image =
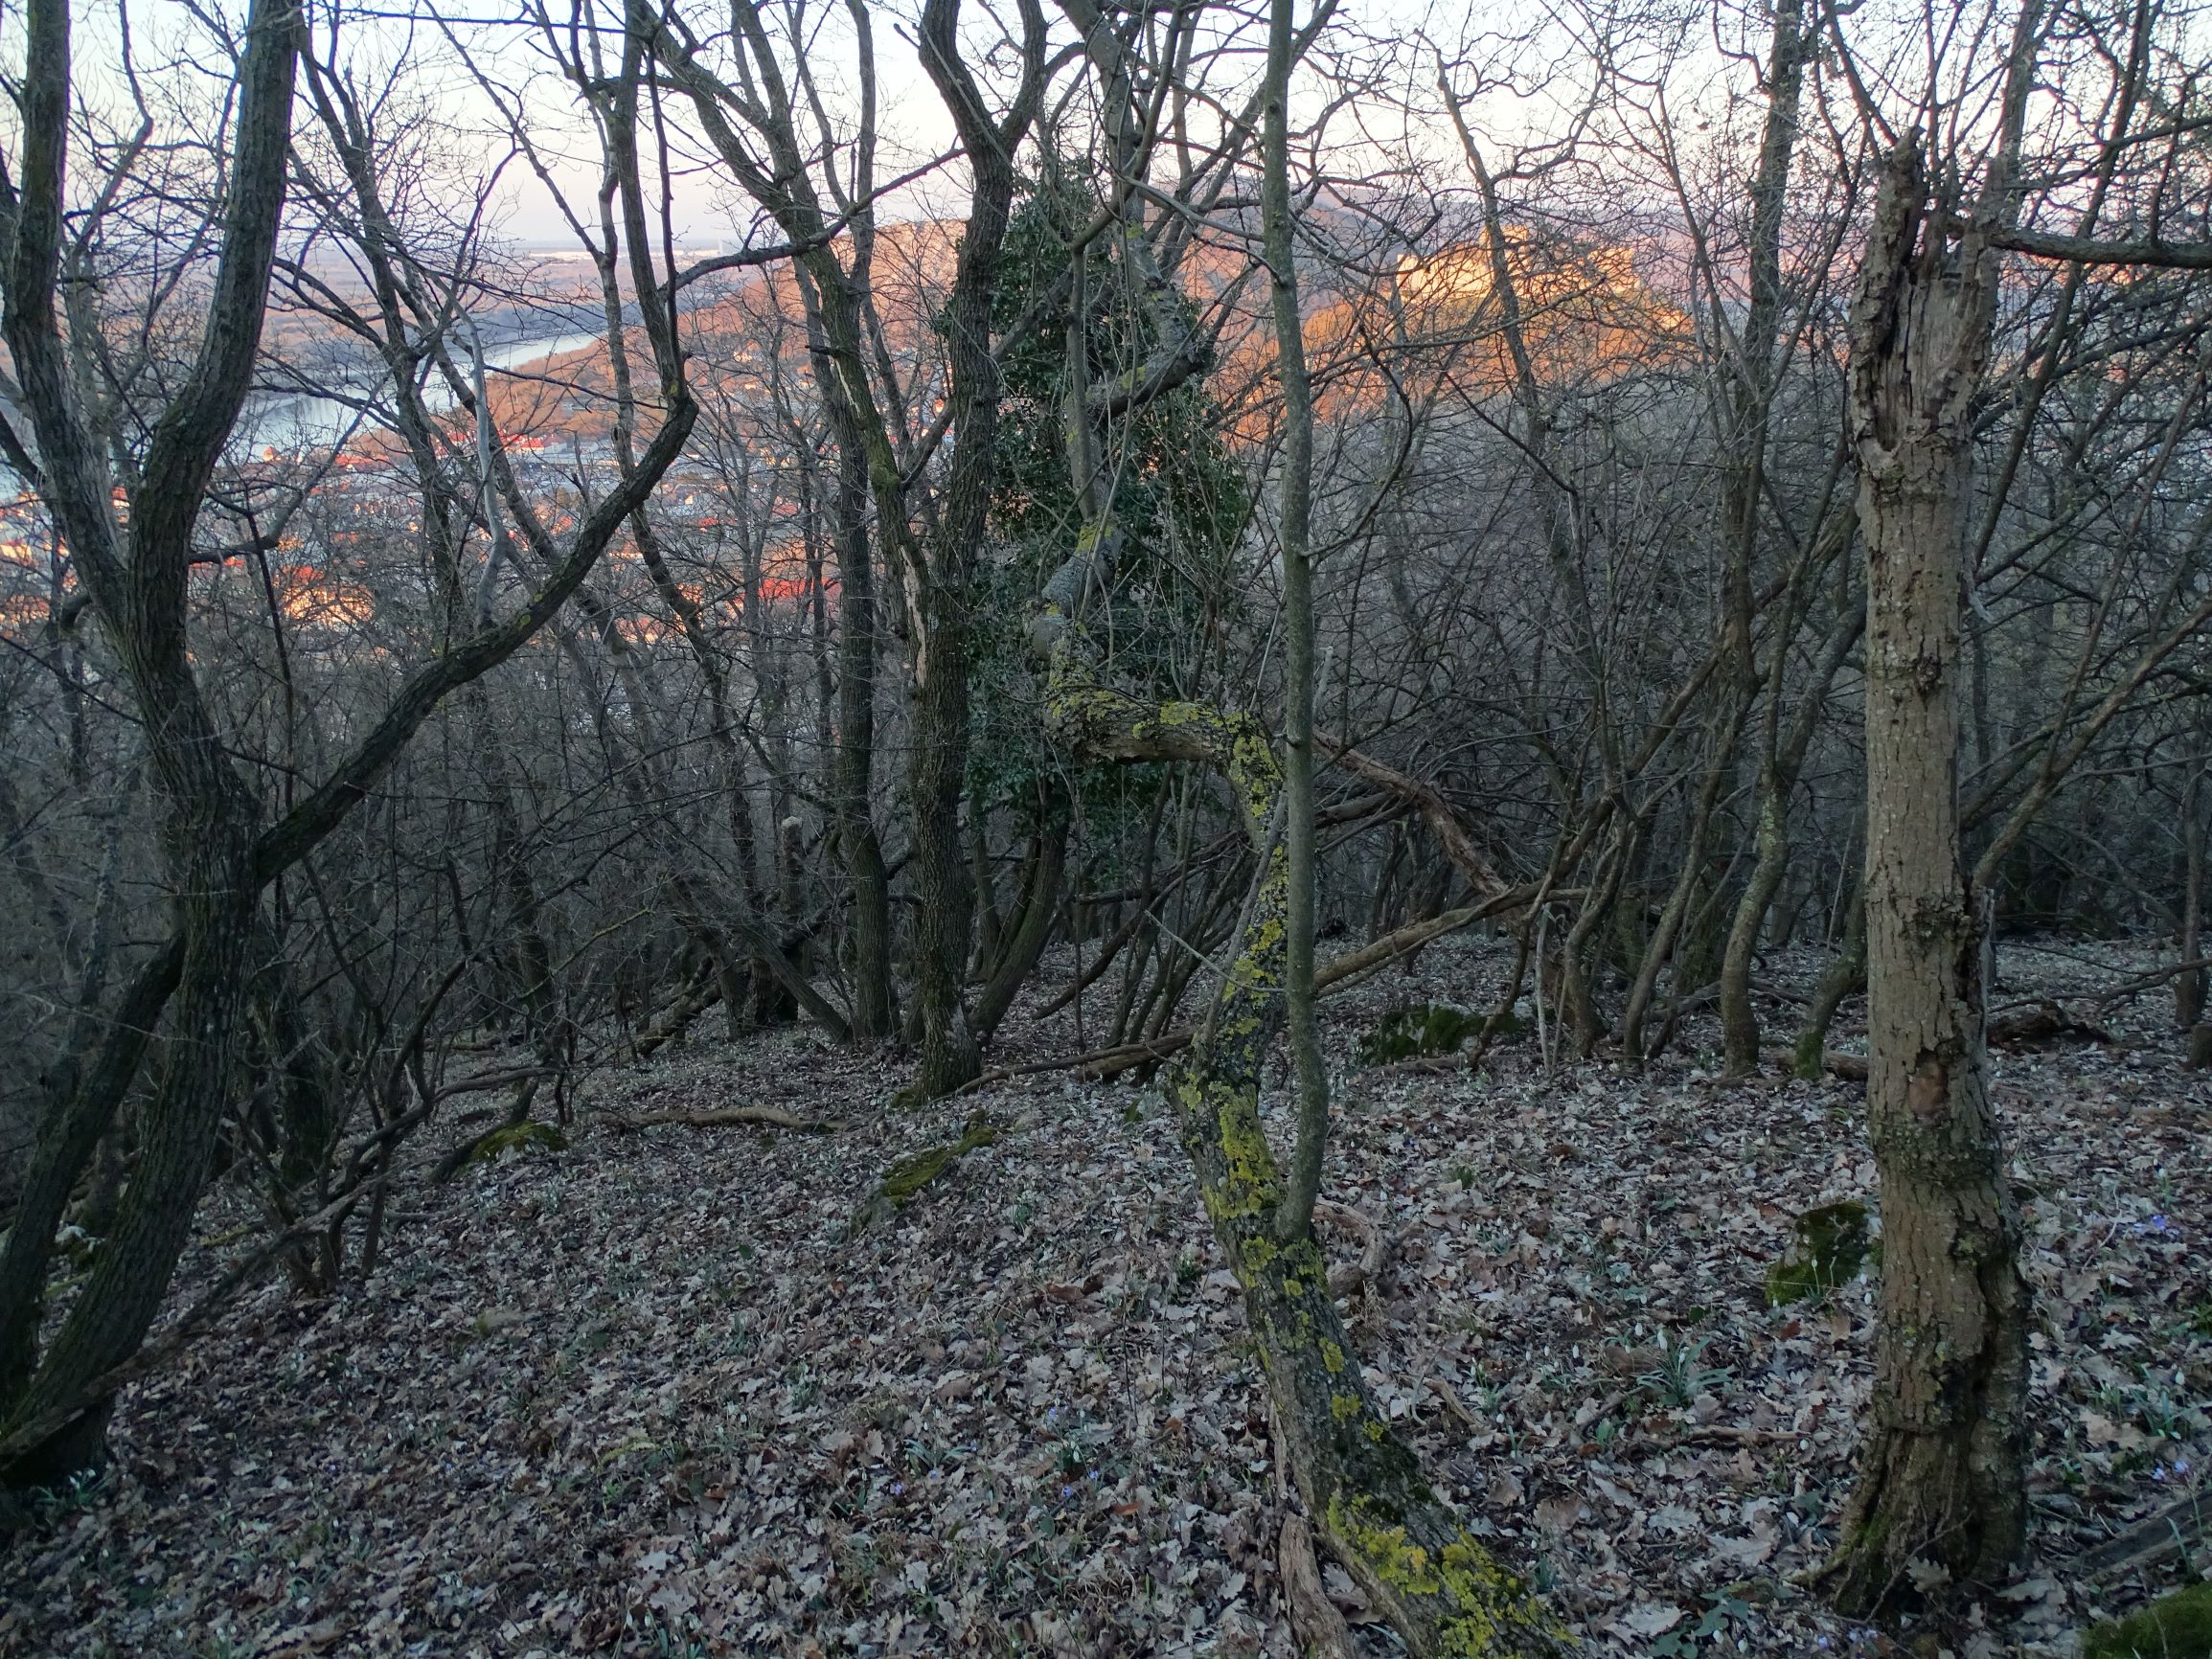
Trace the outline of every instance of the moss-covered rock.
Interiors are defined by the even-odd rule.
[[[978,1114],[968,1122],[959,1140],[931,1146],[894,1164],[867,1201],[855,1213],[848,1232],[854,1237],[892,1217],[903,1205],[969,1151],[993,1144],[999,1136],[998,1127]]]
[[[1791,1243],[1767,1276],[1767,1293],[1769,1304],[1777,1307],[1827,1294],[1858,1276],[1869,1253],[1869,1222],[1867,1207],[1860,1200],[1849,1199],[1805,1211],[1795,1220]]]
[[[2087,1634],[2083,1649],[2085,1659],[2212,1659],[2212,1581],[2202,1581],[2154,1602],[2127,1619],[2099,1625]]]
[[[1440,1057],[1455,1053],[1482,1030],[1483,1016],[1449,1003],[1435,1002],[1400,1007],[1385,1015],[1375,1030],[1363,1035],[1357,1044],[1361,1059],[1367,1064],[1385,1064],[1419,1057]]]
[[[533,1148],[555,1152],[567,1150],[568,1143],[562,1132],[554,1125],[532,1119],[526,1119],[520,1122],[502,1125],[486,1133],[471,1148],[465,1162],[469,1164],[490,1163],[508,1150],[520,1151]]]

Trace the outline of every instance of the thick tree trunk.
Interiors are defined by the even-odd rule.
[[[901,575],[909,586],[914,757],[909,775],[916,898],[916,989],[923,1030],[918,1093],[934,1098],[971,1080],[981,1070],[980,1048],[962,995],[971,939],[973,902],[959,825],[969,738],[968,637],[973,569],[986,534],[999,418],[1000,374],[992,350],[992,316],[1016,178],[1012,160],[1037,106],[1042,84],[1043,23],[1034,7],[1024,13],[1024,77],[1004,120],[993,120],[960,55],[958,0],[927,0],[922,19],[924,65],[953,117],[971,172],[972,188],[951,292],[944,313],[954,446],[938,524],[926,541],[910,544]]]
[[[1853,321],[1852,416],[1861,465],[1860,517],[1868,562],[1866,918],[1869,1004],[1868,1117],[1881,1182],[1884,1241],[1877,1374],[1857,1481],[1831,1572],[1843,1608],[1861,1614],[1916,1592],[1911,1568],[1926,1562],[1960,1584],[2002,1582],[2023,1541],[2027,1293],[2017,1268],[2018,1230],[1985,1079],[1981,907],[1962,859],[1957,784],[1960,568],[1972,399],[1987,358],[1995,283],[1991,259],[1971,228],[1960,245],[1941,194],[1932,207],[1916,142],[1893,151],[1883,176]]]
[[[969,707],[965,648],[965,593],[955,596],[944,573],[931,580],[924,598],[926,643],[917,638],[913,668],[911,716],[913,750],[908,778],[912,845],[911,872],[917,898],[913,926],[915,991],[922,1053],[916,1090],[923,1099],[938,1098],[972,1079],[980,1071],[980,1047],[963,995],[971,944],[973,900],[961,828]]]
[[[839,604],[837,741],[834,768],[834,819],[839,849],[852,897],[852,1034],[855,1042],[879,1042],[897,1030],[891,972],[892,937],[889,882],[872,807],[877,621],[872,553],[869,540],[866,467],[856,438],[840,432],[837,492]]]
[[[211,728],[206,745],[171,737],[165,793],[173,815],[166,836],[182,963],[170,1034],[161,1056],[161,1078],[140,1119],[140,1159],[90,1275],[34,1375],[6,1400],[0,1427],[25,1422],[76,1398],[87,1383],[134,1353],[156,1315],[187,1237],[232,1094],[236,1044],[247,1001],[260,884],[254,872],[255,812],[251,799],[237,785]],[[45,1485],[98,1464],[103,1454],[104,1401],[7,1469],[10,1484]]]
[[[330,774],[267,830],[196,680],[188,634],[193,534],[217,461],[252,384],[287,170],[301,16],[292,0],[255,0],[239,59],[219,247],[198,354],[148,433],[125,516],[116,514],[106,448],[83,421],[57,310],[71,106],[70,11],[65,0],[33,0],[26,12],[13,239],[5,267],[6,330],[23,402],[37,433],[42,489],[123,666],[162,804],[161,830],[175,929],[171,942],[137,976],[115,1026],[57,1102],[0,1268],[0,1437],[24,1444],[0,1476],[34,1482],[80,1467],[97,1454],[106,1404],[78,1404],[138,1348],[156,1314],[189,1230],[228,1103],[261,891],[343,822],[445,696],[510,656],[564,603],[624,519],[674,458],[696,413],[672,378],[668,418],[638,472],[587,513],[550,579],[508,620],[485,625],[412,675]],[[42,1362],[37,1364],[38,1305],[59,1204],[142,1064],[155,1024],[175,1004],[152,1093],[139,1120],[140,1164],[118,1207],[117,1224]]]
[[[2016,1267],[2018,1234],[1984,1076],[1981,924],[1960,858],[1955,790],[1956,497],[1949,492],[1903,494],[1878,485],[1867,491],[1873,644],[1869,671],[1866,928],[1870,1061],[1868,1099],[1883,1216],[1882,1329],[1870,1429],[1844,1534],[1839,1602],[1868,1611],[1906,1585],[1908,1564],[1921,1557],[1943,1564],[1959,1582],[1999,1581],[2024,1539],[2026,1292]]]
[[[106,455],[80,419],[55,310],[71,95],[70,12],[62,0],[35,0],[25,14],[20,199],[11,202],[15,238],[7,273],[7,332],[44,461],[43,488],[124,668],[159,795],[165,869],[180,949],[175,1011],[161,1079],[142,1117],[140,1164],[88,1280],[34,1373],[35,1325],[0,1333],[11,1389],[0,1397],[0,1431],[73,1402],[88,1383],[135,1351],[156,1314],[191,1223],[229,1097],[235,1038],[245,1006],[258,898],[258,804],[236,768],[194,675],[185,625],[191,537],[218,452],[243,402],[258,348],[281,202],[297,51],[298,15],[287,0],[257,0],[239,67],[234,174],[224,208],[222,249],[198,355],[176,397],[155,423],[123,526],[114,518]],[[42,1441],[5,1471],[10,1482],[43,1482],[98,1459],[104,1403]],[[34,1321],[51,1238],[38,1237],[9,1252],[9,1267],[27,1276],[4,1292],[9,1313]],[[81,1132],[113,1113],[110,1100],[80,1093],[53,1149],[91,1154]]]

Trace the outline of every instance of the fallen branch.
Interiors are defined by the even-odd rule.
[[[468,1093],[484,1092],[530,1081],[536,1081],[558,1074],[560,1068],[553,1065],[536,1065],[475,1075],[457,1081],[440,1085],[434,1092],[434,1099],[441,1101]]]
[[[2136,975],[2099,994],[2091,1005],[2095,1017],[2103,1017],[2122,1001],[2190,972],[2212,969],[2212,958],[2199,958]]]
[[[679,993],[648,1031],[631,1041],[632,1059],[644,1059],[680,1035],[696,1018],[720,1002],[722,991],[719,976],[710,969]]]
[[[1986,1039],[1993,1045],[2030,1047],[2069,1040],[2109,1044],[2116,1040],[2109,1031],[2072,1019],[2057,1002],[2045,999],[2024,1011],[1989,1021]]]
[[[1368,944],[1320,966],[1314,976],[1316,993],[1326,991],[1371,968],[1386,963],[1439,937],[1528,902],[1536,889],[1521,886],[1474,905],[1462,907],[1398,928]],[[1191,1044],[1196,1028],[1184,1025],[1155,1036],[1083,1053],[987,1071],[952,1093],[956,1096],[973,1093],[1020,1077],[1073,1070],[1083,1080],[1106,1080],[1144,1064],[1171,1057]]]
[[[1714,1424],[1700,1425],[1691,1424],[1671,1435],[1646,1433],[1642,1440],[1656,1448],[1684,1444],[1701,1441],[1713,1441],[1748,1445],[1793,1443],[1806,1437],[1801,1431],[1753,1428],[1744,1426]]]
[[[840,1122],[802,1118],[775,1106],[756,1105],[696,1111],[658,1111],[633,1115],[603,1110],[598,1116],[616,1133],[633,1133],[650,1126],[674,1125],[693,1127],[709,1127],[755,1125],[810,1133],[835,1133],[844,1126]]]
[[[1443,1403],[1447,1410],[1472,1433],[1482,1432],[1487,1425],[1469,1408],[1449,1382],[1441,1374],[1432,1374],[1427,1379],[1427,1388]]]
[[[1824,1048],[1821,1058],[1822,1069],[1833,1076],[1845,1080],[1865,1082],[1869,1075],[1868,1057]],[[1766,1059],[1780,1067],[1785,1077],[1790,1075],[1794,1057],[1787,1050],[1767,1051]]]
[[[909,1200],[975,1149],[992,1146],[999,1137],[999,1128],[979,1114],[969,1120],[957,1142],[940,1144],[894,1163],[871,1196],[855,1212],[849,1224],[847,1238],[855,1238],[876,1225],[891,1220]]]
[[[1354,951],[1321,966],[1315,972],[1316,991],[1332,988],[1369,968],[1389,962],[1435,939],[1498,914],[1522,908],[1536,898],[1538,887],[1524,884],[1468,906],[1463,906],[1401,927]]]
[[[1505,898],[1515,891],[1482,855],[1453,808],[1434,787],[1399,771],[1325,734],[1316,734],[1321,744],[1331,755],[1335,764],[1366,783],[1411,805],[1443,849],[1451,864],[1476,892],[1491,899]]]
[[[2212,1531],[2212,1497],[2200,1492],[2180,1499],[2077,1557],[2072,1564],[2079,1573],[2095,1579],[2109,1579],[2135,1570],[2156,1566],[2174,1557],[2190,1556],[2197,1541]]]
[[[952,1092],[952,1097],[973,1093],[1020,1077],[1073,1070],[1084,1080],[1105,1080],[1147,1062],[1171,1057],[1188,1046],[1196,1032],[1186,1025],[1153,1037],[1091,1051],[987,1071]]]

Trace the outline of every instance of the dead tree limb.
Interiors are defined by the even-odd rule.
[[[773,1106],[756,1105],[692,1111],[661,1111],[628,1115],[606,1110],[599,1115],[603,1122],[616,1133],[633,1133],[650,1126],[671,1125],[696,1127],[757,1125],[823,1134],[838,1132],[845,1125],[835,1121],[806,1119]]]

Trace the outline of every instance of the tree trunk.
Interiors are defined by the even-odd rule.
[[[950,594],[945,572],[927,584],[924,627],[915,632],[910,722],[914,747],[908,776],[916,908],[912,923],[915,991],[922,1053],[916,1091],[922,1099],[936,1099],[972,1079],[980,1072],[980,1048],[963,996],[971,940],[973,900],[960,822],[968,736],[969,705],[965,654],[966,597]]]
[[[832,774],[832,810],[838,851],[852,899],[852,1040],[879,1043],[897,1034],[898,1020],[891,967],[893,936],[888,874],[873,812],[873,775],[878,623],[874,553],[869,533],[871,503],[866,441],[828,352],[810,352],[813,376],[829,412],[837,448],[835,535],[838,591],[836,743]],[[801,280],[801,294],[817,327],[824,326],[825,309],[817,284]],[[867,280],[866,261],[857,253],[850,286]],[[857,301],[845,294],[845,310],[856,311]]]
[[[1972,400],[1987,362],[1995,268],[1973,225],[1961,239],[1944,193],[1931,197],[1916,140],[1906,140],[1888,157],[1852,322],[1851,414],[1861,465],[1860,517],[1868,566],[1866,918],[1869,1003],[1869,1122],[1881,1184],[1884,1242],[1876,1381],[1857,1481],[1831,1572],[1842,1608],[1863,1614],[1914,1593],[1913,1565],[1940,1566],[1955,1583],[2001,1583],[2023,1541],[2027,1292],[2016,1267],[2019,1233],[1985,1079],[1981,906],[1962,859],[1957,788],[1960,567]]]
[[[1262,863],[1199,1035],[1177,1064],[1167,1087],[1213,1230],[1237,1275],[1299,1493],[1330,1547],[1419,1659],[1564,1654],[1571,1645],[1565,1632],[1429,1488],[1412,1452],[1393,1431],[1361,1379],[1357,1354],[1328,1286],[1328,1267],[1310,1227],[1286,1229],[1289,1194],[1258,1113],[1262,1071],[1283,1021],[1289,862],[1272,829],[1281,784],[1271,743],[1251,722],[1191,703],[1151,708],[1106,688],[1077,683],[1063,661],[1047,702],[1054,735],[1070,752],[1092,761],[1189,760],[1214,766],[1228,781]]]
[[[1745,1077],[1757,1069],[1761,1033],[1751,998],[1750,976],[1761,930],[1788,874],[1790,852],[1788,802],[1799,777],[1834,676],[1863,631],[1865,605],[1848,606],[1835,628],[1806,688],[1787,739],[1780,737],[1777,704],[1769,703],[1760,775],[1754,871],[1738,903],[1725,945],[1720,989],[1726,1076]],[[1841,545],[1847,545],[1857,522],[1856,511],[1846,513],[1839,525]],[[1767,693],[1778,700],[1782,688],[1779,654]],[[1837,1000],[1858,983],[1855,971],[1851,984],[1837,990]]]
[[[876,633],[873,557],[869,544],[866,466],[855,440],[840,432],[838,465],[838,573],[839,577],[838,710],[834,808],[838,845],[852,895],[852,1031],[855,1042],[878,1042],[892,1035],[897,1024],[891,975],[892,938],[889,883],[871,802],[874,739]]]
[[[1024,12],[1023,80],[1003,120],[992,120],[960,53],[958,0],[926,0],[922,20],[924,65],[953,117],[971,173],[971,190],[951,292],[944,312],[954,447],[936,531],[906,549],[903,576],[909,586],[913,757],[908,778],[917,909],[915,927],[916,990],[924,1029],[917,1092],[930,1098],[948,1093],[980,1074],[980,1047],[962,995],[969,954],[973,902],[960,832],[969,719],[968,640],[974,564],[986,534],[999,420],[1000,374],[992,350],[992,316],[1016,179],[1013,160],[1041,95],[1044,41],[1041,12]]]
[[[2183,792],[2182,807],[2183,875],[2181,914],[2178,931],[2178,951],[2182,963],[2201,961],[2205,871],[2203,811],[2205,766],[2201,760],[2193,770]],[[2202,967],[2192,967],[2177,975],[2175,988],[2177,1027],[2188,1032],[2202,1022],[2206,1001],[2206,975]]]
[[[1820,977],[1794,1043],[1791,1074],[1806,1080],[1820,1078],[1827,1036],[1837,1009],[1846,998],[1864,989],[1866,966],[1865,889],[1863,871],[1855,878],[1846,903],[1845,933],[1840,955],[1831,962]]]
[[[1622,1016],[1619,1038],[1622,1058],[1633,1068],[1641,1065],[1646,1057],[1644,1024],[1663,968],[1676,952],[1704,867],[1706,839],[1731,766],[1749,703],[1731,690],[1722,692],[1726,706],[1716,710],[1712,728],[1713,749],[1707,760],[1706,772],[1686,827],[1681,867],[1639,964]]]
[[[1806,49],[1799,0],[1776,6],[1766,92],[1768,100],[1758,169],[1752,186],[1750,300],[1725,406],[1731,442],[1722,483],[1722,518],[1729,544],[1729,644],[1740,693],[1747,700],[1758,694],[1759,677],[1752,653],[1750,583],[1772,406],[1783,297],[1780,247],[1788,182],[1796,134]],[[1720,994],[1727,1075],[1738,1076],[1756,1069],[1759,1034],[1749,993],[1749,971],[1758,930],[1786,872],[1788,806],[1794,776],[1785,778],[1775,753],[1783,672],[1799,611],[1791,605],[1773,642],[1757,784],[1756,857],[1752,875],[1738,902],[1722,962]]]
[[[1064,788],[1054,779],[1041,785],[1042,800],[1020,908],[1008,928],[990,977],[977,996],[973,1024],[987,1038],[999,1025],[1043,952],[1060,908],[1068,839],[1070,804]]]

